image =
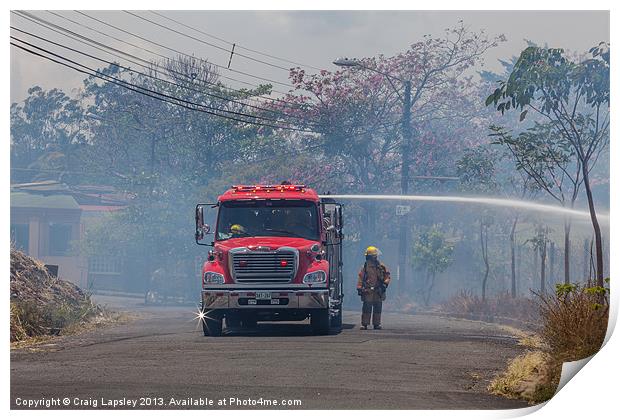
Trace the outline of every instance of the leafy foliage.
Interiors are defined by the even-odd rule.
[[[425,304],[428,305],[435,282],[436,275],[447,269],[451,264],[453,260],[454,245],[446,239],[445,235],[442,231],[440,225],[434,225],[421,234],[414,244],[413,249],[413,264],[421,270],[427,271],[427,280],[426,289],[424,297]]]
[[[596,242],[596,272],[598,285],[602,286],[604,276],[602,239],[591,189],[590,172],[608,143],[610,118],[609,109],[609,44],[602,43],[589,50],[589,58],[579,61],[568,59],[563,49],[530,46],[522,52],[507,80],[499,82],[499,86],[486,99],[486,106],[493,104],[501,114],[513,108],[521,111],[520,120],[524,120],[529,109],[548,121],[544,126],[534,127],[535,135],[521,134],[517,137],[520,141],[516,142],[500,129],[494,129],[501,143],[511,148],[520,169],[528,171],[528,175],[533,176],[536,166],[551,167],[553,171],[543,171],[547,176],[559,167],[562,173],[568,175],[570,171],[564,170],[567,161],[555,153],[548,153],[548,146],[542,154],[529,147],[535,139],[546,131],[547,135],[541,137],[554,140],[553,145],[571,159],[575,158],[577,170],[573,184],[572,204],[575,199],[582,177],[588,201]],[[556,198],[548,184],[540,180],[539,185]]]
[[[452,262],[452,257],[454,249],[454,244],[448,241],[444,233],[441,229],[441,225],[433,225],[432,227],[420,235],[416,241],[413,248],[413,262],[427,270],[431,273],[439,273],[445,270]]]

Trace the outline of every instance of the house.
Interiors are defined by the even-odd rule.
[[[29,255],[42,261],[46,264],[58,266],[58,276],[72,282],[85,289],[123,289],[123,274],[122,261],[104,256],[94,256],[87,258],[80,255],[75,246],[83,236],[87,225],[101,218],[104,214],[122,209],[126,204],[125,198],[111,187],[99,186],[68,186],[57,181],[42,181],[32,183],[11,185],[10,212],[10,228],[12,244]]]

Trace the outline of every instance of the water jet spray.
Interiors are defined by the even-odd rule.
[[[563,207],[523,200],[486,197],[435,196],[433,195],[409,195],[405,196],[399,195],[367,195],[363,194],[357,195],[334,195],[330,194],[319,196],[345,200],[371,200],[394,201],[446,202],[477,204],[485,204],[490,206],[511,208],[529,210],[544,213],[558,214],[582,218],[590,218],[590,213],[586,211],[572,209]],[[599,220],[609,223],[609,214],[603,214],[597,213]]]

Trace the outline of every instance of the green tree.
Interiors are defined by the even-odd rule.
[[[470,192],[486,194],[497,192],[499,186],[496,177],[496,163],[499,159],[498,153],[486,145],[480,145],[466,151],[462,157],[457,161],[457,174],[460,179],[460,187],[466,191]],[[489,230],[493,223],[492,216],[491,218],[486,209],[478,212],[480,252],[484,266],[484,271],[481,288],[481,295],[483,302],[486,298],[486,292],[490,269],[490,261],[488,245],[489,241]]]
[[[78,99],[72,98],[59,89],[44,90],[37,85],[28,90],[28,97],[21,103],[12,103],[10,112],[11,124],[11,165],[13,169],[11,173],[11,179],[18,181],[27,181],[43,176],[48,179],[69,170],[74,171],[81,166],[80,149],[88,143],[89,131],[83,115],[83,108],[81,103]],[[62,180],[68,180],[70,176],[67,172]]]
[[[426,283],[423,297],[425,305],[429,304],[432,292],[435,285],[436,275],[444,271],[449,267],[453,260],[454,245],[447,240],[445,234],[441,229],[441,225],[434,224],[428,230],[421,234],[415,243],[413,249],[413,262],[418,269],[426,271]]]
[[[602,43],[590,50],[587,58],[581,61],[569,59],[563,49],[552,48],[528,47],[521,54],[507,80],[500,81],[498,86],[486,101],[487,105],[494,104],[499,112],[504,113],[512,109],[520,110],[520,120],[526,119],[527,112],[531,111],[544,118],[557,138],[562,138],[571,149],[579,163],[594,232],[596,248],[596,277],[598,286],[603,286],[604,272],[602,238],[591,187],[590,174],[601,153],[608,146],[610,117],[609,108],[609,85],[610,55],[609,44]]]
[[[533,182],[539,190],[543,190],[563,206],[573,208],[583,182],[582,167],[576,158],[574,150],[564,138],[558,135],[551,124],[542,124],[535,122],[533,126],[515,136],[503,128],[496,126],[491,127],[494,143],[505,146],[515,161],[516,169],[521,172]],[[564,284],[570,284],[570,243],[571,221],[569,217],[564,218]]]
[[[540,285],[539,292],[543,295],[546,291],[546,273],[547,251],[547,246],[550,241],[549,236],[549,228],[538,225],[536,228],[534,236],[527,240],[526,243],[530,243],[540,258],[540,276],[539,274]]]

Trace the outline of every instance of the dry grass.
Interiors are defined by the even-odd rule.
[[[541,350],[545,349],[545,344],[541,338],[538,334],[525,334],[519,337],[519,344],[524,347],[532,349]]]
[[[139,318],[139,315],[125,312],[113,312],[105,311],[100,315],[92,318],[85,322],[76,323],[72,324],[63,330],[61,336],[51,335],[43,335],[26,337],[18,341],[11,342],[10,350],[21,349],[26,349],[32,352],[36,352],[57,351],[58,342],[64,336],[74,336],[86,333],[97,329],[125,323]]]
[[[489,386],[489,391],[494,394],[503,396],[512,399],[524,399],[532,403],[539,403],[548,400],[554,395],[559,379],[561,369],[558,369],[558,365],[554,365],[552,360],[547,353],[540,351],[529,351],[524,354],[514,359],[510,364],[505,372],[494,379]]]
[[[521,334],[520,344],[536,350],[528,352],[514,359],[508,367],[506,372],[494,379],[489,388],[492,393],[512,398],[525,399],[532,403],[539,403],[549,399],[555,394],[561,373],[561,367],[564,362],[579,360],[590,356],[597,352],[602,345],[607,330],[609,307],[608,300],[609,288],[588,288],[578,285],[557,285],[556,295],[539,295],[539,309],[542,326],[538,334]]]
[[[459,315],[470,318],[492,321],[494,318],[499,317],[518,320],[527,323],[536,323],[538,320],[538,309],[534,300],[520,297],[516,298],[512,298],[510,294],[506,292],[488,298],[483,301],[479,296],[470,291],[463,290],[447,301],[441,304],[441,309],[446,312]]]
[[[10,302],[10,338],[11,342],[19,341],[40,336],[58,335],[71,328],[87,322],[96,317],[104,316],[102,308],[92,303],[89,296],[72,283],[50,276],[42,263],[30,257],[18,250],[11,249]]]

